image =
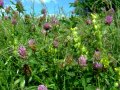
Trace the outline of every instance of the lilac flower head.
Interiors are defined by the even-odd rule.
[[[3,0],[0,0],[0,7],[3,7],[4,3]]]
[[[78,64],[81,66],[86,66],[87,58],[85,56],[81,55],[78,60]]]
[[[25,47],[21,45],[19,48],[18,52],[21,58],[24,58],[22,59],[26,58],[27,54],[26,52],[26,48]]]
[[[46,86],[42,85],[39,85],[38,88],[38,90],[48,90]]]
[[[113,17],[109,15],[107,17],[106,15],[105,23],[109,25],[112,23]]]
[[[95,62],[93,64],[94,69],[101,69],[103,66],[101,63]]]

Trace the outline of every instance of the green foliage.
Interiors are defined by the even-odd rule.
[[[75,8],[74,11],[75,14],[78,15],[84,15],[82,16],[87,15],[89,15],[89,13],[100,13],[106,10],[108,10],[112,8],[116,11],[118,10],[119,7],[120,9],[120,1],[118,0],[75,0],[75,2],[74,3],[70,3],[70,6]]]
[[[25,18],[21,18],[21,15],[17,16],[17,24],[12,24],[10,19],[14,16],[12,12],[9,13],[10,18],[7,19],[1,18],[0,27],[0,85],[0,90],[37,90],[38,86],[41,84],[45,85],[49,90],[96,90],[96,88],[100,88],[102,90],[118,90],[120,82],[120,44],[119,40],[120,36],[119,23],[120,13],[119,8],[116,13],[112,14],[113,20],[110,25],[105,24],[105,19],[106,13],[92,13],[89,18],[92,23],[85,22],[89,19],[85,17],[73,16],[69,17],[59,18],[59,23],[56,24],[50,23],[51,29],[46,32],[43,28],[44,21],[51,22],[51,17],[41,16],[40,18],[29,15],[23,14]],[[86,66],[82,66],[78,61],[81,55],[84,55],[87,59]],[[24,59],[20,53],[19,48],[22,44],[25,48],[26,52]],[[93,62],[98,62],[102,64],[102,67],[94,66]],[[30,45],[29,40],[35,39],[35,42]],[[117,24],[116,24],[115,20],[117,18]],[[95,52],[100,52],[100,54]],[[114,15],[117,14],[117,17]]]

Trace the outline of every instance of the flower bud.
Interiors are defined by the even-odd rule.
[[[109,9],[108,13],[109,15],[113,15],[115,12],[116,11],[112,8],[110,9]]]
[[[88,25],[92,24],[92,22],[89,18],[87,21],[86,19],[86,24]]]
[[[53,46],[56,48],[58,48],[59,43],[58,39],[55,39],[53,42]]]
[[[42,29],[44,30],[41,30],[41,32],[43,35],[47,35],[47,34],[46,30]]]
[[[47,12],[45,8],[44,7],[41,11],[41,15],[42,14],[46,15]]]
[[[8,20],[9,17],[8,16],[4,16],[4,19],[7,20]]]
[[[5,12],[8,14],[10,11],[10,6],[8,7],[6,7]]]
[[[22,2],[19,0],[17,0],[16,7],[16,8],[18,12],[23,13],[24,9]]]
[[[28,42],[30,48],[34,51],[36,51],[36,43],[34,39],[30,39]]]
[[[100,56],[101,54],[99,50],[96,50],[94,53],[94,59],[96,60],[100,60]]]
[[[23,71],[26,76],[30,76],[31,74],[31,69],[29,65],[25,64],[24,63],[23,70]]]

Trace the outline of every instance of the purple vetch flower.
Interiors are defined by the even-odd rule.
[[[14,26],[15,24],[16,26],[17,22],[16,18],[12,18],[11,22]]]
[[[113,17],[109,15],[107,17],[106,15],[105,22],[106,24],[110,25],[112,23]]]
[[[93,68],[96,69],[101,69],[103,66],[101,63],[95,62],[93,64]]]
[[[46,86],[42,85],[39,85],[38,88],[38,90],[48,90]]]
[[[27,55],[26,48],[25,47],[21,45],[19,48],[18,52],[21,58],[25,59]]]
[[[43,27],[46,31],[50,29],[51,29],[51,27],[50,23],[45,23],[43,26]]]
[[[92,22],[89,18],[87,21],[86,19],[86,24],[88,25],[92,24]]]
[[[0,0],[0,7],[3,7],[4,3],[3,0]]]
[[[86,66],[87,64],[86,65],[87,59],[84,55],[81,55],[78,60],[78,64],[81,66]]]

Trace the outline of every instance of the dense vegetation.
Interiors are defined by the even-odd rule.
[[[119,43],[120,35],[120,10],[116,6],[116,11],[115,8],[111,7],[102,11],[93,12],[92,9],[89,14],[82,13],[82,15],[79,11],[75,12],[72,12],[70,17],[67,16],[59,18],[55,16],[48,16],[46,8],[41,9],[41,15],[38,17],[33,16],[35,15],[25,14],[24,7],[20,1],[16,1],[16,3],[10,2],[17,7],[15,11],[12,7],[4,7],[4,3],[3,0],[0,0],[0,9],[6,11],[1,14],[0,23],[0,90],[48,90],[107,90],[120,90],[120,41]],[[77,5],[74,7],[81,5],[79,1],[76,0],[72,5]],[[88,0],[89,2],[84,5],[86,5],[90,3],[90,0]],[[96,10],[100,8],[96,7]],[[104,0],[102,1],[108,1]]]

